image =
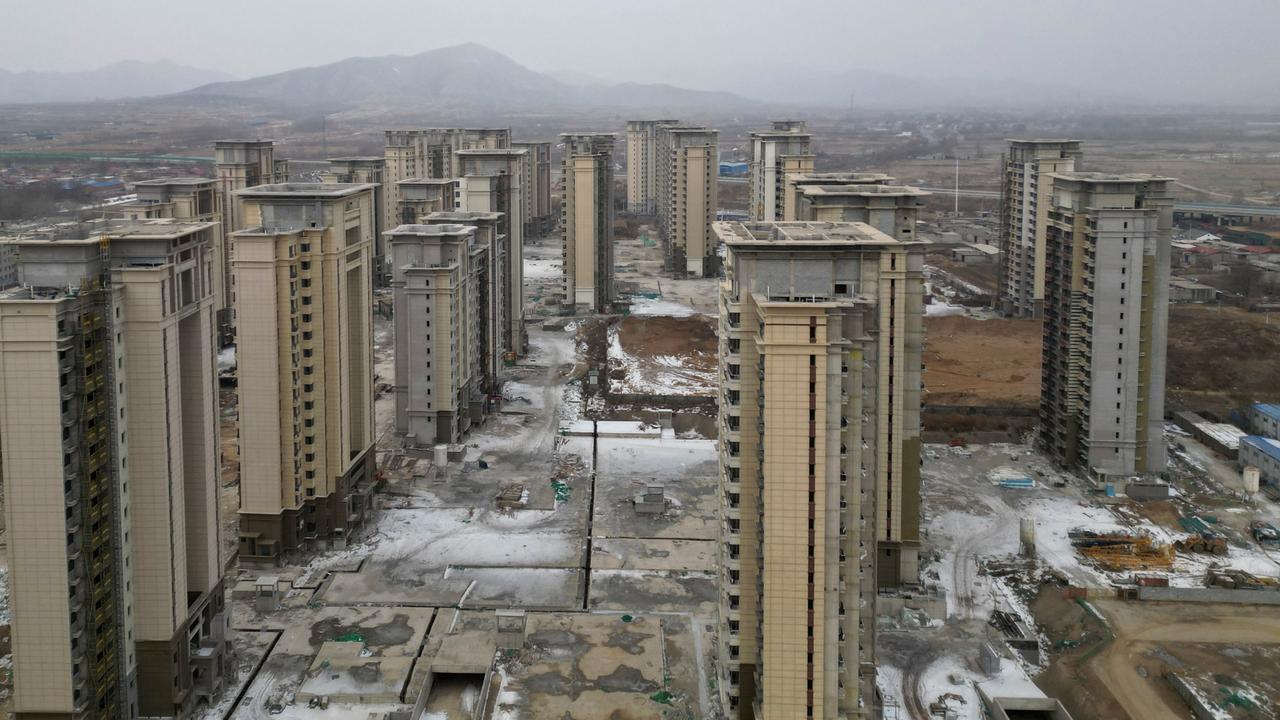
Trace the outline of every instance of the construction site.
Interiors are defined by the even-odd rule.
[[[204,718],[364,718],[404,713],[430,720],[489,718],[721,718],[714,663],[719,537],[715,443],[716,379],[715,280],[672,280],[661,275],[661,251],[643,226],[618,240],[618,276],[630,298],[627,313],[566,318],[554,304],[559,282],[559,241],[542,239],[526,246],[526,290],[533,316],[529,353],[506,370],[502,409],[440,458],[401,447],[392,429],[390,325],[379,317],[375,334],[381,486],[375,522],[350,545],[232,578],[233,678]],[[1280,695],[1280,624],[1258,617],[1280,602],[1280,547],[1257,529],[1280,519],[1280,505],[1246,489],[1237,469],[1178,428],[1167,426],[1174,462],[1167,488],[1110,488],[1058,469],[1029,445],[1037,401],[1039,328],[1033,321],[1000,319],[979,307],[964,306],[964,285],[941,272],[933,276],[934,309],[926,317],[922,583],[879,598],[878,682],[886,718],[980,718],[996,706],[1009,717],[1259,717],[1276,717],[1271,698]],[[235,473],[228,469],[223,497],[228,537],[235,538]],[[234,404],[224,409],[224,444],[234,460]]]

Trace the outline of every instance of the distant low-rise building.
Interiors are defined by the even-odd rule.
[[[1262,483],[1268,485],[1280,485],[1280,440],[1259,436],[1247,436],[1241,440],[1238,458],[1241,467],[1256,467],[1259,471],[1259,478]]]
[[[1249,408],[1248,419],[1250,429],[1262,436],[1274,438],[1280,438],[1280,404],[1268,403],[1255,403]]]
[[[1170,283],[1170,302],[1181,303],[1198,303],[1211,302],[1216,299],[1218,291],[1214,287],[1183,278],[1171,278]]]

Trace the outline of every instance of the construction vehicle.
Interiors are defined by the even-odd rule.
[[[1228,551],[1228,544],[1224,537],[1214,534],[1201,534],[1197,533],[1175,542],[1174,547],[1181,552],[1190,552],[1207,553],[1221,556],[1225,556]]]

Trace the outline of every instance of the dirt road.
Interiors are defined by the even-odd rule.
[[[1149,652],[1159,646],[1196,643],[1215,645],[1280,645],[1280,615],[1260,613],[1247,606],[1179,605],[1095,600],[1091,602],[1108,618],[1117,635],[1112,644],[1089,663],[1093,671],[1133,720],[1161,720],[1186,716],[1186,709],[1169,691],[1166,681],[1155,672],[1144,678],[1137,669],[1145,663],[1150,664]]]

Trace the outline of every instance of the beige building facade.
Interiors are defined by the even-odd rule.
[[[1170,179],[1148,175],[1066,172],[1053,174],[1051,194],[1040,199],[1049,206],[1047,212],[1041,401],[1039,439],[1041,447],[1062,466],[1086,468],[1100,475],[1138,475],[1163,472],[1167,463],[1163,431],[1173,198]]]
[[[811,153],[811,136],[806,132],[804,123],[800,121],[774,121],[769,131],[754,132],[750,134],[752,153],[749,165],[749,199],[748,216],[754,221],[779,221],[784,219],[786,178],[789,174],[809,174],[814,172],[814,157]]]
[[[234,325],[234,289],[231,270],[229,234],[245,226],[244,213],[235,193],[239,190],[260,185],[287,182],[289,174],[288,161],[275,158],[274,142],[270,140],[223,140],[214,142],[215,158],[215,169],[221,201],[223,239],[221,244],[223,279],[220,285],[226,290],[222,297],[222,315],[223,335],[232,337]]]
[[[1048,216],[1050,209],[1054,173],[1077,171],[1082,154],[1081,142],[1077,140],[1010,140],[1008,149],[1004,156],[1001,192],[1001,224],[998,245],[1001,251],[998,277],[1000,310],[1006,315],[1030,318],[1041,318],[1044,301],[1046,270]]]
[[[891,584],[915,572],[919,532],[919,418],[923,297],[923,258],[920,245],[897,240],[863,223],[717,223],[715,227],[728,252],[720,294],[720,397],[719,436],[722,529],[718,683],[726,710],[732,718],[875,718],[875,607],[878,584]]]
[[[661,226],[664,230],[667,263],[673,272],[691,277],[714,277],[719,271],[718,244],[711,227],[715,219],[718,196],[718,131],[701,128],[668,128],[663,130],[666,153],[661,159],[668,166],[661,175],[662,183],[659,191],[665,198]]]
[[[455,164],[460,173],[459,210],[471,212],[496,212],[502,214],[498,231],[505,241],[506,270],[500,300],[506,304],[503,331],[507,351],[523,356],[527,343],[524,322],[523,293],[523,265],[524,223],[526,198],[522,171],[528,155],[528,150],[510,148],[461,150],[456,153]]]
[[[389,212],[386,207],[385,158],[381,156],[348,156],[329,159],[329,170],[320,176],[320,182],[350,184],[376,184],[375,197],[375,212],[376,226],[374,251],[375,287],[385,287],[390,280],[390,272],[388,254],[383,244],[383,232],[390,227],[384,224],[387,220]]]
[[[227,652],[218,494],[220,474],[217,434],[215,249],[221,231],[217,223],[164,220],[109,222],[98,238],[19,241],[22,287],[0,296],[0,390],[6,414],[0,426],[9,546],[16,713],[18,717],[189,717],[200,702],[210,702],[222,686]]]
[[[372,368],[372,264],[375,186],[368,184],[291,183],[265,186],[238,192],[248,227],[233,234],[233,270],[237,286],[239,423],[241,490],[239,554],[242,562],[272,563],[284,553],[318,547],[340,547],[368,514],[374,475],[374,438]]]
[[[564,194],[562,204],[564,241],[563,264],[566,303],[577,312],[606,312],[614,301],[613,267],[613,152],[615,135],[606,133],[562,134],[564,149]]]
[[[657,214],[659,187],[657,180],[660,166],[664,161],[658,151],[658,138],[663,128],[679,125],[679,120],[633,120],[627,122],[626,133],[627,153],[626,157],[627,173],[627,209],[630,213],[646,215]]]
[[[552,185],[550,168],[551,162],[551,141],[525,141],[512,143],[512,147],[528,151],[523,160],[525,199],[525,237],[531,237],[548,232],[553,219],[551,196]]]
[[[446,179],[460,177],[461,173],[454,165],[454,153],[466,149],[498,149],[511,147],[511,132],[505,128],[429,128],[384,131],[384,173],[386,189],[384,200],[384,228],[394,228],[404,223],[391,216],[400,202],[398,182],[413,178]]]

